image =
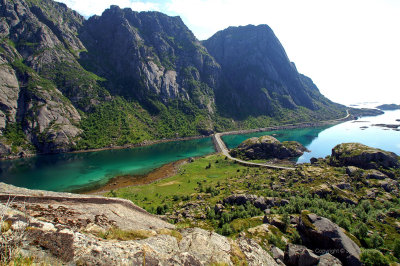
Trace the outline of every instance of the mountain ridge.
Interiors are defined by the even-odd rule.
[[[344,107],[334,104],[321,95],[312,81],[300,75],[289,60],[291,74],[284,71],[271,82],[263,82],[274,77],[270,72],[243,72],[248,81],[232,86],[235,65],[226,64],[214,50],[204,46],[209,40],[200,42],[179,17],[171,17],[159,12],[139,12],[112,6],[101,15],[86,19],[63,4],[47,0],[0,0],[0,13],[2,18],[0,22],[0,89],[3,93],[0,97],[0,156],[4,157],[34,153],[53,153],[139,143],[150,140],[209,134],[220,131],[254,128],[291,122],[324,120],[344,116]],[[252,53],[252,65],[245,57],[236,59],[239,65],[259,67],[261,62],[271,60],[265,52]],[[285,53],[277,38],[272,48],[279,51],[279,56]],[[249,90],[249,96],[240,94],[241,86],[247,87],[257,85]],[[256,42],[262,51],[268,51],[269,42]],[[280,69],[279,62],[270,64],[271,68]],[[294,76],[297,86],[288,85]],[[235,98],[243,99],[239,106]]]

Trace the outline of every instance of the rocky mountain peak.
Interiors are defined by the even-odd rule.
[[[209,39],[203,42],[210,53],[221,64],[224,80],[223,86],[221,89],[221,93],[226,95],[229,100],[222,103],[227,108],[236,109],[235,115],[239,115],[237,111],[241,114],[249,115],[272,114],[278,111],[282,107],[292,109],[299,107],[305,107],[316,111],[318,107],[315,102],[315,97],[320,95],[314,84],[308,84],[305,77],[298,73],[296,67],[289,59],[284,49],[272,30],[267,25],[231,27],[217,33]],[[314,89],[315,96],[309,92]]]

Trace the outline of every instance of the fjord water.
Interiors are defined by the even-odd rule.
[[[139,175],[147,173],[167,163],[186,158],[200,156],[215,152],[211,138],[198,139],[185,141],[178,141],[158,144],[130,149],[108,150],[93,152],[50,155],[42,155],[29,158],[0,162],[0,181],[22,187],[37,189],[56,191],[71,191],[79,189],[99,186],[106,183],[110,178],[120,175],[132,174]]]
[[[157,144],[143,147],[119,150],[108,150],[95,152],[39,156],[9,161],[0,161],[0,181],[22,187],[56,191],[67,191],[103,185],[113,177],[126,174],[139,175],[144,174],[167,163],[185,158],[206,155],[214,152],[214,148],[210,138]],[[222,136],[229,148],[234,148],[247,138],[265,135],[272,135],[281,141],[290,140],[298,141],[312,151],[305,154],[298,159],[298,163],[309,162],[311,157],[324,157],[330,154],[333,147],[338,144],[345,142],[359,142],[371,146],[394,152],[400,155],[400,132],[371,125],[380,123],[393,124],[400,124],[396,119],[400,119],[400,111],[388,111],[383,115],[372,117],[365,117],[356,121],[350,121],[332,126],[262,132],[247,134]]]
[[[332,126],[275,131],[236,135],[228,135],[221,137],[230,149],[236,147],[243,141],[251,137],[257,137],[265,135],[271,135],[282,141],[292,140],[300,142],[311,151],[298,158],[297,163],[309,162],[311,157],[324,157],[330,154],[333,147],[340,143],[353,142],[358,142],[370,146],[394,152],[400,156],[400,131],[397,131],[383,127],[373,125],[378,124],[395,124],[400,126],[400,121],[395,121],[400,119],[400,110],[394,111],[386,111],[385,114],[373,117],[364,117],[358,120],[346,122]]]

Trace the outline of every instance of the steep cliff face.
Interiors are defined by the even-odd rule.
[[[294,63],[290,62],[283,47],[270,28],[266,25],[253,26],[249,25],[242,27],[230,27],[217,33],[209,39],[203,42],[210,53],[222,67],[222,79],[221,86],[216,93],[218,104],[224,112],[237,117],[245,117],[249,115],[275,115],[281,108],[290,109],[301,107],[316,111],[319,104],[330,104],[319,92],[317,88],[310,79],[298,73]]]
[[[107,86],[112,93],[138,99],[141,103],[150,104],[149,99],[160,101],[165,104],[172,100],[190,101],[201,109],[206,109],[211,113],[215,112],[214,99],[214,89],[216,88],[220,67],[182,21],[179,17],[172,17],[156,12],[135,12],[130,9],[121,9],[117,6],[113,6],[104,12],[101,17],[97,16],[91,17],[86,23],[80,36],[88,51],[82,55],[81,61],[94,72],[107,79]]]
[[[0,100],[0,121],[1,141],[6,148],[5,155],[22,151],[58,152],[67,150],[72,146],[80,131],[76,125],[80,119],[79,113],[63,95],[54,83],[40,75],[46,67],[53,66],[59,62],[69,60],[74,61],[74,57],[65,46],[69,45],[70,49],[83,47],[73,32],[73,23],[66,23],[62,21],[71,15],[82,23],[82,18],[77,14],[68,10],[65,5],[60,4],[50,1],[41,1],[41,9],[32,2],[2,0],[0,8],[0,36],[1,40],[0,49],[0,89],[1,93]],[[52,11],[46,14],[46,10]]]

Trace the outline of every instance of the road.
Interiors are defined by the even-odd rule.
[[[251,166],[265,167],[274,169],[289,170],[295,170],[295,168],[291,167],[286,167],[268,164],[256,163],[246,161],[233,157],[229,154],[229,151],[225,144],[222,140],[221,137],[221,133],[217,133],[213,135],[214,142],[216,143],[217,150],[230,159],[244,165]]]
[[[229,150],[221,138],[221,135],[223,135],[231,133],[232,132],[227,132],[223,133],[217,133],[213,135],[213,140],[215,144],[217,151],[222,153],[227,157],[232,160],[244,165],[252,166],[265,167],[274,169],[289,170],[295,170],[295,168],[291,167],[287,167],[274,165],[270,164],[255,163],[246,161],[233,157],[229,154]],[[346,111],[347,115],[345,117],[338,119],[326,121],[325,122],[335,121],[339,121],[347,119],[350,115],[349,111],[347,109]]]

